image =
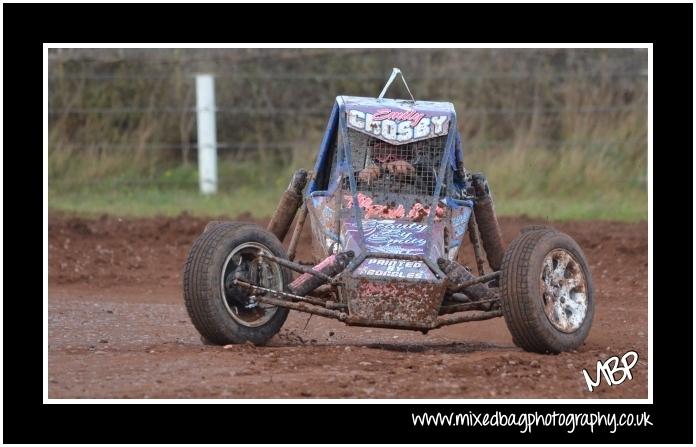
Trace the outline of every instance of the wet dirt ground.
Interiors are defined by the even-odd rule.
[[[418,332],[350,327],[333,320],[292,311],[285,325],[267,346],[239,345],[226,348],[203,345],[184,308],[181,287],[181,269],[189,247],[209,220],[183,215],[173,218],[128,219],[111,216],[88,219],[53,212],[49,216],[48,362],[49,398],[647,398],[648,367],[648,282],[647,223],[579,222],[553,223],[577,240],[587,256],[595,280],[596,306],[594,323],[586,344],[576,352],[553,355],[528,354],[515,346],[502,318],[443,327],[424,335]],[[633,349],[640,359],[631,371],[632,378],[611,387],[605,382],[589,393],[581,369],[586,368],[595,378],[597,362]],[[547,223],[525,218],[502,218],[501,224],[505,241],[509,243],[524,225]],[[297,259],[309,260],[309,233],[305,227]],[[470,267],[476,267],[467,244],[464,259]]]

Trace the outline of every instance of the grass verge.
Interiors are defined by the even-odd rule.
[[[104,213],[127,216],[177,215],[184,211],[194,215],[207,216],[223,215],[235,216],[245,213],[261,218],[271,215],[285,187],[270,187],[268,188],[238,188],[233,192],[224,192],[214,195],[204,196],[193,190],[154,188],[140,188],[97,192],[88,190],[58,193],[49,191],[49,209],[67,211],[85,215],[98,215]],[[535,196],[520,198],[495,194],[496,209],[499,215],[524,215],[545,220],[603,220],[638,221],[647,219],[647,195],[634,194],[629,198],[624,195],[604,194],[599,197],[545,197]]]
[[[91,167],[85,157],[78,158],[79,163],[66,163],[59,169],[49,170],[49,208],[87,215],[111,214],[131,216],[176,215],[184,211],[202,216],[250,214],[255,217],[266,217],[271,215],[294,170],[300,167],[311,168],[312,154],[298,152],[288,160],[274,162],[221,160],[219,166],[220,193],[206,197],[198,193],[196,169],[195,165],[172,167],[153,166],[147,169],[128,159],[91,160],[95,167]],[[486,172],[499,215],[524,215],[545,220],[603,220],[638,221],[647,219],[648,204],[644,170],[645,154],[637,148],[627,149],[628,145],[618,149],[599,148],[593,152],[575,150],[571,147],[555,152],[539,149],[510,149],[503,151],[471,151],[465,157],[467,169]]]

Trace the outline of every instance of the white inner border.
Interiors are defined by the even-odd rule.
[[[373,43],[369,44],[323,43],[287,43],[265,44],[254,43],[236,44],[216,44],[154,43],[148,44],[98,43],[43,43],[43,264],[43,403],[214,403],[218,404],[233,403],[261,404],[280,403],[298,403],[309,404],[332,403],[358,404],[381,403],[412,404],[627,404],[653,404],[653,225],[653,43],[562,44],[534,43],[488,44],[461,44]],[[648,399],[360,399],[356,398],[338,399],[134,399],[48,399],[48,176],[47,171],[48,149],[48,48],[254,48],[475,48],[648,48],[648,54],[648,258]],[[694,132],[696,132],[696,118],[694,118]],[[0,211],[0,226],[2,221],[2,211]],[[696,275],[696,266],[694,266],[694,279]]]

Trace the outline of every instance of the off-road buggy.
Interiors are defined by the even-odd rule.
[[[384,93],[399,72],[396,68],[378,98],[337,96],[312,172],[296,171],[266,229],[248,223],[211,221],[190,249],[183,276],[184,298],[191,320],[207,344],[264,343],[280,330],[290,309],[337,319],[349,325],[427,331],[448,325],[503,316],[517,346],[532,352],[555,353],[575,349],[585,341],[593,321],[594,301],[591,273],[581,249],[571,237],[548,226],[526,227],[506,248],[497,220],[486,176],[464,169],[462,144],[452,103],[385,99]],[[312,226],[314,263],[294,262],[298,241],[308,215]],[[467,236],[475,254],[477,275],[456,261]],[[295,219],[296,223],[286,252],[282,244]]]

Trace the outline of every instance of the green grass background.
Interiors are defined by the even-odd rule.
[[[199,215],[237,215],[245,212],[261,218],[270,215],[295,168],[311,169],[336,95],[374,96],[379,93],[393,67],[401,67],[417,99],[452,101],[457,111],[457,125],[463,140],[465,168],[487,174],[500,215],[525,215],[542,219],[604,219],[633,221],[647,219],[647,133],[648,61],[646,49],[396,49],[95,49],[52,49],[49,55],[49,125],[48,146],[49,208],[85,214],[174,215],[184,211]],[[195,143],[197,139],[194,73],[215,73],[217,137],[223,147],[219,151],[219,193],[205,198],[198,193]],[[387,96],[406,97],[409,93],[396,81]]]
[[[64,165],[50,164],[54,170],[61,169],[61,177],[70,179],[74,182],[52,182],[49,174],[49,209],[89,215],[106,213],[131,216],[176,215],[185,211],[195,215],[208,216],[225,214],[233,217],[242,213],[248,213],[255,217],[267,217],[272,213],[294,170],[300,167],[311,169],[313,157],[308,153],[289,164],[262,164],[257,161],[221,160],[219,164],[220,191],[214,195],[201,195],[198,191],[196,165],[191,165],[148,171],[129,164],[129,159],[97,161],[90,165],[87,158],[81,156],[79,164],[71,161]],[[592,219],[634,221],[647,219],[648,202],[645,175],[640,172],[644,160],[616,160],[611,152],[591,154],[570,149],[559,151],[513,149],[496,154],[479,150],[465,157],[465,164],[469,170],[486,172],[499,215],[522,215],[547,220],[579,220]]]

